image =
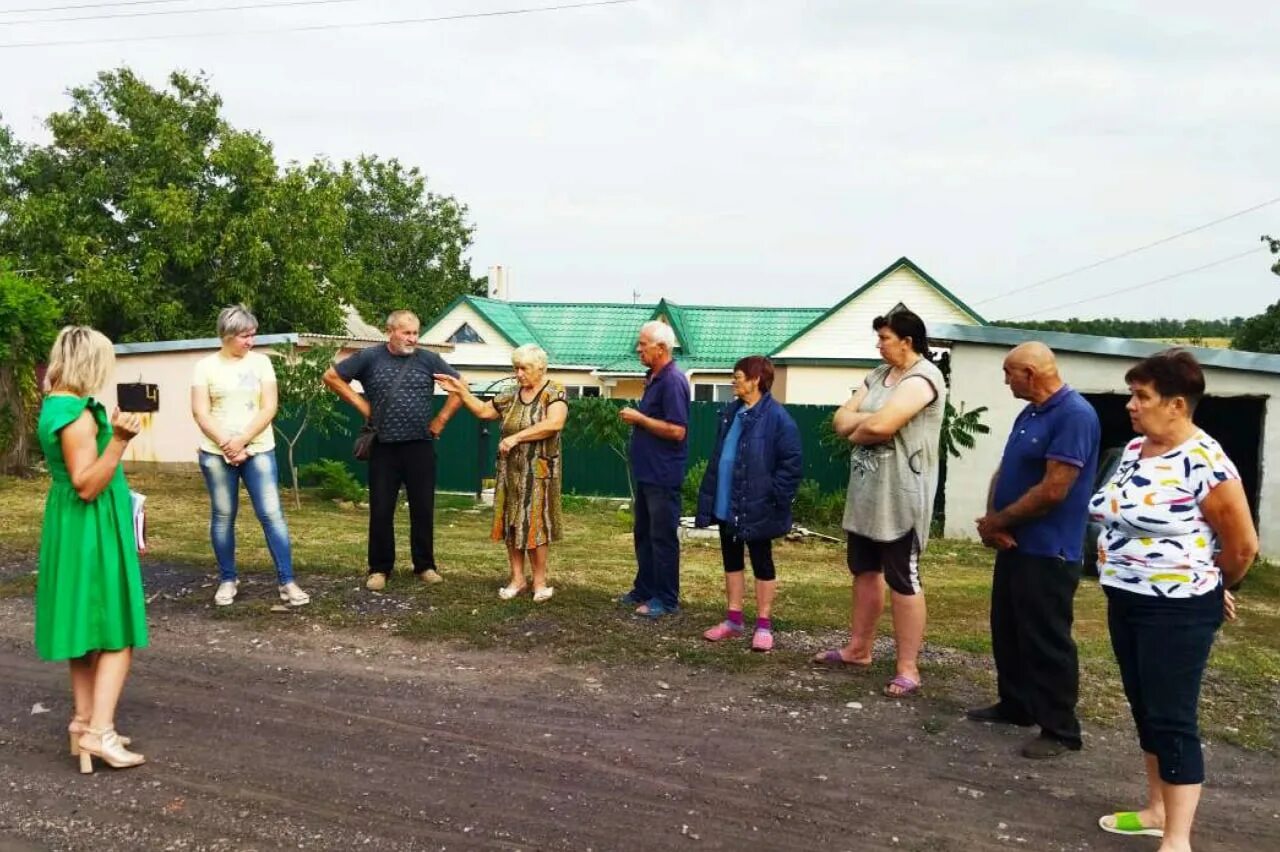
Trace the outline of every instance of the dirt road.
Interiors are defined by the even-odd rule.
[[[0,603],[0,850],[494,849],[649,850],[709,849],[850,850],[1155,850],[1157,840],[1106,836],[1094,826],[1100,813],[1136,802],[1143,788],[1136,749],[1127,725],[1089,736],[1085,753],[1038,764],[1015,756],[1027,732],[975,725],[925,700],[894,702],[878,696],[872,681],[857,706],[819,701],[788,703],[762,697],[761,684],[748,677],[702,672],[676,664],[654,668],[570,666],[535,654],[510,655],[408,643],[377,631],[257,630],[197,612],[152,609],[152,647],[140,653],[118,722],[150,760],[144,768],[79,776],[63,735],[69,709],[64,666],[38,662],[31,647],[31,600],[10,598]],[[1199,851],[1280,849],[1279,772],[1274,758],[1213,745],[1196,846]],[[808,671],[798,663],[793,685],[852,674]]]

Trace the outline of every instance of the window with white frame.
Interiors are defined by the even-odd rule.
[[[731,384],[713,383],[715,384],[696,384],[693,388],[693,400],[699,402],[731,402],[734,398]]]
[[[593,385],[565,385],[566,398],[573,399],[599,397],[601,396],[601,387]]]

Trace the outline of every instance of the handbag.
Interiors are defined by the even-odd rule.
[[[367,461],[371,455],[372,447],[377,436],[377,427],[374,422],[379,419],[379,415],[384,411],[388,402],[398,388],[405,373],[410,363],[416,355],[415,351],[414,356],[406,357],[387,392],[381,398],[377,406],[371,413],[370,419],[363,424],[353,444],[353,454],[356,459],[362,461]]]

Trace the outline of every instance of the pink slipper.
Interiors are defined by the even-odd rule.
[[[751,644],[752,651],[759,652],[769,652],[773,649],[774,641],[772,631],[762,629],[758,629],[754,632]]]
[[[845,660],[838,649],[832,649],[820,653],[814,656],[810,661],[816,665],[821,665],[865,669],[871,666],[871,662],[851,661]]]
[[[704,632],[703,637],[706,641],[716,642],[741,636],[743,629],[741,626],[733,624],[727,620],[725,620]]]
[[[887,697],[896,698],[904,698],[914,695],[919,692],[922,684],[904,675],[898,675],[894,676],[885,686],[882,693]],[[894,692],[892,689],[896,687],[900,691]]]

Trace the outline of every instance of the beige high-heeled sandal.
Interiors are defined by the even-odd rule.
[[[79,750],[80,772],[84,774],[93,774],[92,758],[96,757],[115,769],[131,768],[145,763],[144,755],[128,751],[121,742],[120,738],[113,728],[99,730],[90,728],[81,736],[78,744]],[[92,742],[96,737],[97,743]]]
[[[89,727],[87,721],[73,717],[68,726],[69,745],[70,755],[77,758],[80,752],[78,741],[80,736],[88,731]],[[122,745],[126,747],[130,745],[132,741],[130,737],[118,734],[119,740]]]

